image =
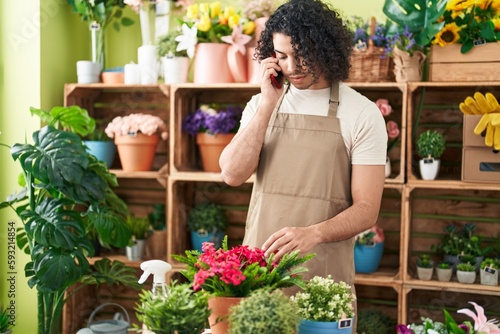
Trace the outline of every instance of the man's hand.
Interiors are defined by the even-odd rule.
[[[298,249],[302,255],[310,252],[319,242],[314,237],[313,233],[311,233],[311,227],[287,227],[281,229],[270,236],[263,245],[262,248],[265,252],[266,257],[268,257],[274,253],[274,259],[278,261],[286,254]]]

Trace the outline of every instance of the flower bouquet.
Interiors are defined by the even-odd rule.
[[[182,121],[182,130],[195,137],[200,150],[203,168],[205,171],[216,172],[220,172],[220,168],[218,163],[220,155],[227,144],[231,141],[239,127],[239,121],[241,117],[242,107],[229,105],[222,107],[216,104],[208,105],[202,105],[192,113],[188,114]]]
[[[116,117],[108,124],[105,130],[106,134],[115,141],[118,151],[123,170],[130,171],[150,171],[153,162],[160,135],[163,140],[168,139],[168,134],[166,125],[160,117],[152,115],[139,113]]]
[[[296,285],[304,289],[304,282],[300,274],[308,270],[300,265],[313,258],[316,254],[310,254],[300,257],[298,251],[285,255],[280,261],[275,262],[272,257],[266,258],[262,249],[239,245],[228,249],[227,238],[225,235],[221,249],[215,249],[213,243],[203,242],[202,252],[195,250],[187,250],[184,255],[173,255],[174,259],[187,265],[187,269],[180,271],[193,285],[193,289],[197,291],[202,289],[214,296],[237,297],[247,297],[253,291],[263,288],[275,289],[289,287]]]
[[[299,314],[303,319],[299,325],[298,334],[320,333],[320,331],[317,326],[329,326],[332,333],[337,329],[345,328],[347,333],[351,333],[350,329],[354,315],[354,308],[353,304],[356,298],[351,290],[351,286],[342,281],[336,283],[330,276],[324,277],[316,276],[307,282],[303,292],[299,292],[290,298],[297,305]]]
[[[370,273],[374,272],[378,269],[382,256],[384,248],[384,241],[385,239],[383,231],[379,226],[376,225],[371,228],[359,234],[355,238],[354,256],[355,268],[355,273]]]

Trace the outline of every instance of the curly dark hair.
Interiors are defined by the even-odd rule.
[[[321,74],[330,82],[348,79],[352,46],[352,33],[336,11],[319,0],[290,0],[278,8],[270,17],[261,33],[255,53],[255,58],[260,61],[271,56],[274,50],[273,41],[273,33],[280,33],[291,37],[291,41],[297,63],[307,68],[309,73],[317,80]]]

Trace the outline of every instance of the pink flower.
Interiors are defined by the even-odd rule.
[[[246,49],[245,45],[251,41],[252,37],[248,35],[243,34],[242,31],[241,27],[237,26],[232,30],[232,35],[228,36],[223,36],[222,35],[221,40],[226,43],[231,44],[231,51],[235,53],[239,51],[242,55],[246,55]]]
[[[384,99],[380,98],[382,99],[378,99],[375,103],[381,112],[384,117],[385,117],[391,114],[392,112],[392,108],[390,104],[389,103],[388,99]]]
[[[476,315],[470,310],[465,308],[457,311],[457,313],[462,313],[467,315],[474,320],[474,329],[476,332],[492,334],[500,334],[500,330],[498,326],[498,321],[494,319],[488,321],[484,314],[484,309],[480,306],[474,302],[468,302],[473,305],[478,315]]]
[[[158,133],[160,134],[162,139],[165,140],[168,138],[167,126],[160,117],[152,115],[138,113],[140,114],[132,114],[125,116],[117,116],[106,126],[105,132],[110,138],[114,138],[117,135],[126,135],[135,134],[139,132],[149,136]]]
[[[398,137],[400,133],[397,122],[392,121],[388,121],[386,125],[388,137],[390,139],[394,139]]]

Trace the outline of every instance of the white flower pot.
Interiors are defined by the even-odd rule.
[[[126,248],[126,252],[128,260],[133,261],[142,261],[144,257],[144,253],[146,242],[146,240],[142,239],[138,239],[133,246],[127,246]]]
[[[453,271],[453,270],[451,267],[447,269],[440,268],[436,268],[437,277],[439,281],[446,282],[450,281]]]
[[[431,280],[434,268],[433,267],[429,268],[425,268],[419,267],[417,265],[417,275],[419,279],[424,280]]]
[[[498,270],[494,269],[486,268],[480,270],[480,278],[481,284],[485,285],[496,286],[498,285]]]
[[[188,81],[189,64],[190,61],[188,57],[162,57],[161,60],[164,78],[164,82],[167,84],[184,83]]]
[[[476,277],[476,273],[475,271],[469,272],[457,270],[457,278],[460,283],[469,284],[473,284],[475,281]]]
[[[425,158],[427,159],[421,159],[419,162],[420,171],[422,179],[425,180],[433,180],[437,177],[439,170],[440,164],[440,160],[438,159],[429,159]]]

